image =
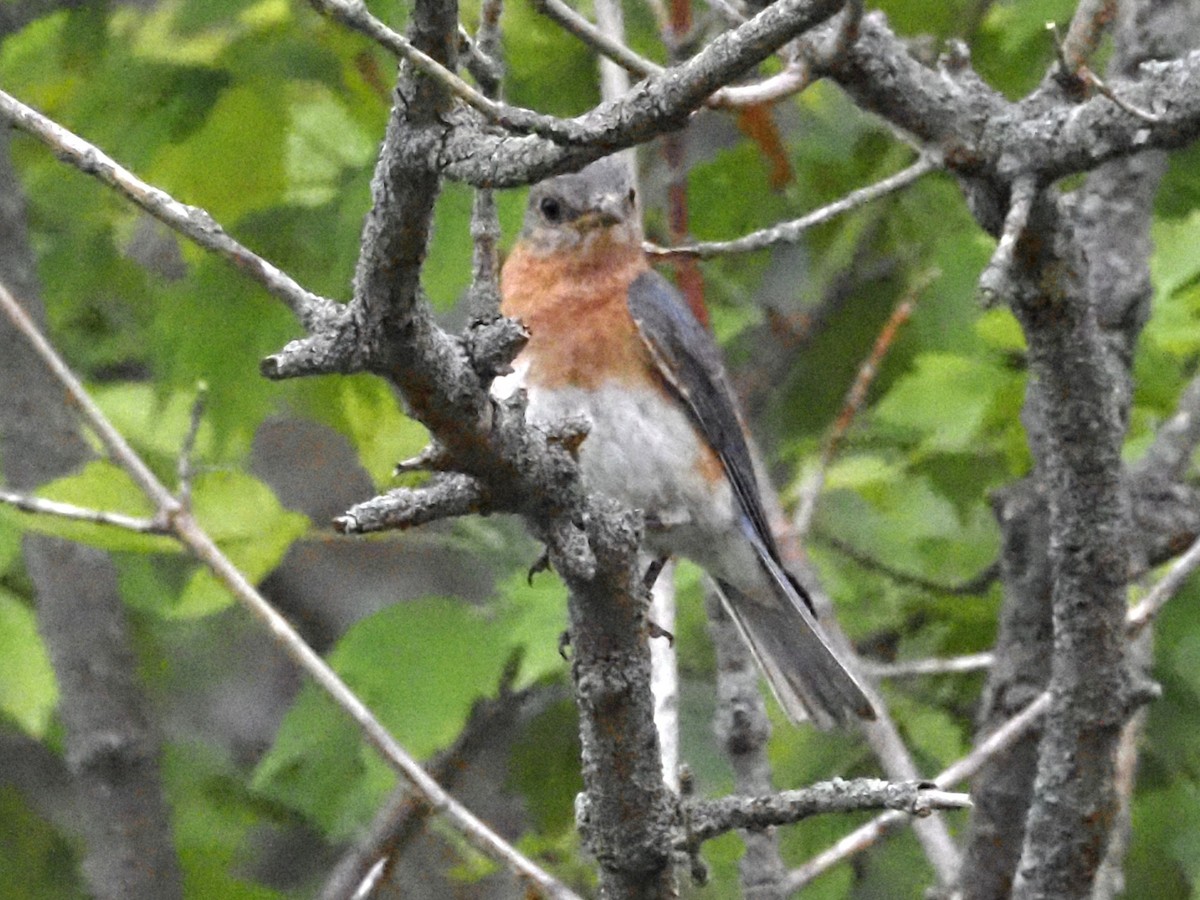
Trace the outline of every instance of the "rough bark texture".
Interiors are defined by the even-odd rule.
[[[1037,896],[1086,896],[1106,850],[1114,807],[1111,777],[1118,730],[1129,709],[1123,654],[1124,580],[1156,553],[1147,537],[1161,529],[1140,529],[1136,541],[1127,529],[1129,479],[1122,474],[1118,458],[1131,400],[1131,361],[1139,332],[1149,314],[1149,228],[1153,197],[1165,166],[1163,153],[1149,152],[1100,166],[1054,226],[1029,235],[1024,249],[1056,247],[1049,259],[1036,250],[1018,259],[1033,287],[1015,306],[1030,339],[1032,374],[1024,418],[1038,465],[1032,479],[997,495],[997,513],[1005,538],[1002,566],[1006,591],[995,668],[989,677],[981,719],[981,738],[1028,701],[1049,678],[1052,657],[1055,700],[1041,752],[1031,738],[991,764],[976,778],[976,808],[968,841],[966,898]],[[1118,32],[1112,75],[1130,75],[1144,59],[1172,52],[1171,44],[1186,36],[1183,4],[1128,4]],[[1134,486],[1134,509],[1144,509],[1147,483]],[[1131,567],[1130,548],[1141,557]]]
[[[391,380],[401,390],[413,415],[425,424],[459,470],[479,480],[494,508],[524,513],[535,533],[547,543],[550,561],[568,585],[570,626],[574,649],[572,670],[580,712],[585,793],[577,807],[587,846],[600,863],[600,891],[609,898],[670,896],[674,891],[669,829],[676,811],[663,784],[651,701],[645,621],[646,600],[636,565],[640,529],[635,519],[583,494],[572,453],[580,435],[568,424],[562,434],[547,434],[526,427],[522,399],[497,405],[486,394],[491,376],[518,348],[506,342],[510,353],[494,355],[480,335],[490,326],[482,324],[461,339],[439,330],[419,293],[419,280],[440,173],[427,157],[412,152],[418,134],[450,118],[450,97],[434,82],[403,67],[372,188],[373,205],[365,223],[353,301],[340,331],[314,334],[266,362],[266,371],[273,376],[364,367]],[[415,45],[445,64],[453,65],[458,13],[456,3],[425,0],[415,7],[409,34]]]
[[[733,769],[735,793],[746,796],[765,796],[775,791],[766,747],[772,732],[760,688],[758,672],[745,644],[713,588],[709,586],[706,592],[706,608],[717,659],[718,705],[714,731]],[[786,896],[785,883],[786,871],[780,853],[777,835],[773,829],[741,831],[745,852],[739,863],[740,878],[746,900],[779,900]]]
[[[66,759],[76,793],[85,848],[84,873],[93,896],[125,900],[182,897],[182,882],[158,769],[158,745],[136,677],[136,668],[113,564],[103,552],[53,538],[30,535],[24,542],[26,566],[36,591],[39,628],[49,650],[60,690],[60,715],[66,731]],[[57,384],[5,318],[0,329],[0,452],[6,484],[28,492],[49,480],[72,471],[90,455]],[[9,161],[7,135],[0,135],[0,267],[9,286],[36,318],[43,319],[32,255],[25,230],[22,195]]]

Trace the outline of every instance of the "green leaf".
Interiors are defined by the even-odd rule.
[[[975,359],[944,353],[926,353],[917,358],[914,371],[901,378],[874,408],[874,415],[882,421],[920,433],[921,448],[928,451],[960,452],[970,450],[998,393],[1011,379],[1003,370]]]
[[[306,684],[283,720],[272,747],[259,763],[253,778],[253,788],[263,796],[301,813],[331,838],[346,837],[368,819],[391,785],[369,785],[365,746],[362,735],[324,693],[311,684]]]
[[[165,146],[158,161],[149,174],[151,181],[162,186],[178,199],[203,207],[219,221],[230,225],[248,212],[277,204],[287,185],[282,136],[286,128],[286,106],[281,97],[281,85],[261,81],[254,85],[238,86],[224,92],[210,111],[204,125],[184,142]],[[220,179],[212,177],[212,172],[222,172]]]
[[[172,829],[184,876],[185,896],[197,898],[221,898],[225,900],[282,900],[284,894],[248,880],[257,856],[254,847],[269,825],[286,823],[284,812],[270,807],[250,794],[242,783],[244,774],[216,756],[212,749],[199,743],[185,746],[169,745],[164,748],[162,759],[163,775],[172,809]]]
[[[119,433],[144,454],[152,454],[160,460],[173,466],[178,457],[191,424],[192,409],[197,395],[197,389],[174,391],[164,397],[149,383],[116,382],[108,385],[100,385],[92,390],[92,397]],[[213,427],[207,419],[202,417],[196,438],[194,456],[201,459],[210,457],[214,451]]]
[[[421,758],[452,742],[461,729],[476,697],[493,693],[514,648],[501,625],[482,610],[446,598],[398,603],[356,623],[342,638],[328,660],[361,699],[367,704],[412,755]],[[332,835],[341,836],[368,816],[394,779],[368,749],[358,730],[314,688],[306,688],[286,717],[274,744],[256,771],[255,784],[264,794],[296,808]]]
[[[310,82],[300,86],[295,92],[299,98],[292,103],[285,155],[288,189],[283,198],[284,202],[308,206],[323,204],[333,199],[341,185],[343,171],[369,164],[376,149],[377,140],[366,133],[337,98],[324,86]]]
[[[827,469],[825,477],[825,490],[830,491],[841,489],[857,490],[895,480],[903,474],[901,469],[880,456],[865,454],[855,454],[838,459]]]
[[[14,596],[0,588],[0,693],[0,711],[33,737],[44,738],[57,705],[58,693],[54,672],[47,652],[38,633],[33,611]]]
[[[1009,310],[1002,308],[994,308],[985,312],[976,320],[975,327],[976,332],[987,345],[999,351],[1012,352],[1023,352],[1026,348],[1025,338],[1018,322]]]
[[[573,704],[565,700],[551,706],[532,721],[514,746],[508,770],[507,786],[518,791],[526,800],[526,805],[537,831],[545,836],[574,831],[574,797],[584,789],[579,767],[580,754],[578,717]]]
[[[393,391],[385,381],[373,376],[361,375],[310,382],[304,386],[307,403],[314,418],[332,427],[347,437],[358,451],[360,461],[377,486],[388,485],[393,479],[393,471],[398,462],[416,455],[429,441],[428,431],[420,423],[404,414]]]
[[[566,590],[560,579],[550,573],[538,574],[529,585],[525,572],[518,570],[505,582],[498,586],[499,593],[504,599],[499,627],[513,647],[522,653],[515,687],[524,687],[550,677],[561,676],[566,670],[567,665],[559,653],[559,637],[566,627]]]
[[[90,895],[85,889],[79,874],[79,866],[68,841],[47,822],[34,813],[14,786],[0,784],[0,820],[5,824],[0,830],[0,870],[5,874],[0,894],[14,900],[83,900]]]
[[[22,557],[22,533],[21,520],[23,516],[12,507],[5,504],[0,504],[0,577],[6,575]]]

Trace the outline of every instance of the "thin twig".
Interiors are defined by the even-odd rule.
[[[1053,22],[1046,25],[1055,35],[1060,61],[1067,70],[1072,73],[1085,66],[1097,50],[1102,36],[1114,20],[1117,10],[1117,0],[1080,0],[1073,14],[1066,36],[1061,41],[1057,41],[1057,30]]]
[[[927,592],[947,596],[977,596],[984,592],[999,579],[999,563],[994,561],[974,576],[960,583],[942,583],[894,568],[874,557],[864,553],[852,544],[838,537],[818,530],[817,535],[822,543],[827,544],[840,554],[852,560],[861,568],[878,573],[898,584],[914,587]]]
[[[999,240],[992,256],[979,279],[979,294],[983,305],[990,306],[1010,295],[1014,257],[1017,242],[1024,232],[1038,192],[1038,184],[1033,176],[1026,175],[1017,178],[1012,184],[1009,205]]]
[[[500,301],[499,280],[499,244],[501,233],[494,192],[489,188],[476,188],[474,192],[471,220],[471,235],[473,243],[472,266],[472,279],[468,299],[470,315],[476,321],[493,321],[499,314]],[[502,0],[484,0],[480,13],[480,23],[476,34],[477,50],[481,55],[485,55],[494,62],[495,79],[481,86],[486,96],[494,100],[501,96],[502,48],[499,21],[502,10]]]
[[[633,75],[642,78],[665,72],[664,67],[639,55],[620,40],[609,35],[561,0],[533,0],[534,8],[554,21],[564,29]]]
[[[801,537],[807,534],[814,516],[818,499],[823,489],[826,474],[845,436],[864,404],[870,387],[877,376],[882,363],[901,328],[910,318],[918,297],[940,273],[932,270],[921,275],[896,305],[877,337],[870,353],[861,365],[855,379],[847,393],[842,409],[826,437],[816,469],[801,489],[795,521],[796,530]]]
[[[484,95],[493,98],[497,96],[495,92],[502,78],[502,67],[498,58],[484,47],[481,34],[474,39],[461,24],[458,29],[460,61],[475,79]],[[481,32],[486,26],[481,23]]]
[[[921,177],[939,168],[941,164],[931,155],[923,155],[911,166],[874,184],[854,191],[836,201],[795,220],[779,224],[730,241],[696,243],[674,247],[661,247],[647,242],[643,247],[650,255],[666,257],[684,255],[706,259],[721,255],[766,249],[780,243],[796,243],[807,230],[827,222],[840,215],[909,185]]]
[[[159,519],[129,516],[120,513],[81,507],[72,504],[46,499],[23,493],[0,489],[0,501],[22,511],[42,515],[48,515],[71,520],[116,527],[132,532],[155,535],[171,534],[169,527]]]
[[[1174,596],[1186,580],[1200,564],[1200,539],[1198,539],[1171,565],[1167,572],[1141,600],[1127,613],[1127,623],[1131,636],[1136,636],[1155,618],[1169,599]]]
[[[190,508],[191,489],[194,472],[194,450],[206,404],[208,388],[206,382],[200,382],[197,387],[197,392],[192,406],[189,427],[182,443],[177,463],[177,474],[178,480],[177,497],[183,508]]]
[[[585,134],[576,122],[546,115],[491,99],[424,52],[372,14],[360,0],[310,0],[317,10],[374,40],[397,56],[440,84],[450,93],[483,115],[488,121],[514,131],[537,134],[552,140],[569,143],[584,140]]]
[[[885,836],[913,820],[903,812],[890,811],[879,816],[844,837],[824,851],[790,872],[786,884],[787,893],[791,894],[805,887],[830,868],[872,846]],[[1050,692],[1044,692],[1022,711],[1005,723],[970,753],[943,771],[933,782],[940,789],[947,790],[975,774],[984,763],[1016,742],[1036,723],[1050,706]]]
[[[783,791],[763,796],[731,796],[713,800],[698,800],[687,802],[688,844],[706,841],[735,829],[759,829],[795,823],[814,816],[834,812],[849,812],[884,808],[897,811],[904,815],[926,816],[935,810],[967,809],[972,805],[968,794],[945,791],[921,781],[895,782],[870,778],[847,780],[836,778],[804,789]]]
[[[535,7],[581,41],[634,76],[644,78],[664,72],[664,67],[640,55],[623,43],[605,34],[602,30],[561,0],[534,0]],[[759,81],[742,85],[728,85],[719,89],[706,100],[705,105],[714,108],[734,109],[778,101],[804,90],[812,81],[812,69],[801,61],[791,63],[781,72]]]
[[[1174,481],[1182,479],[1200,442],[1200,376],[1194,376],[1181,394],[1174,413],[1158,428],[1153,442],[1143,457],[1132,466],[1134,477],[1151,477]]]
[[[364,836],[358,840],[333,869],[319,895],[320,900],[343,900],[370,895],[371,879],[384,877],[395,867],[397,859],[428,816],[429,808],[403,786],[396,789],[379,810]],[[451,788],[474,756],[489,744],[497,730],[513,717],[529,696],[528,691],[511,691],[512,679],[507,671],[497,696],[476,701],[462,729],[452,745],[436,755],[428,766],[432,776],[447,788]]]
[[[860,657],[861,669],[875,679],[891,678],[904,678],[920,676],[969,673],[989,668],[994,664],[995,654],[990,651],[945,658],[932,658],[883,663]]]
[[[311,293],[286,274],[230,237],[205,210],[179,202],[163,191],[139,179],[96,147],[4,92],[0,90],[0,117],[48,146],[58,158],[97,178],[152,216],[197,244],[220,255],[285,303],[309,330],[319,329],[342,314],[343,307],[330,300]]]
[[[937,787],[947,790],[975,775],[986,762],[1007,749],[1026,734],[1049,708],[1052,694],[1047,690],[1038,695],[1026,708],[1004,723],[965,756],[948,767],[933,780]],[[787,884],[789,892],[798,891],[830,868],[873,845],[881,838],[907,822],[902,814],[890,812],[877,817],[790,873]],[[1187,578],[1200,564],[1200,540],[1197,540],[1170,568],[1140,603],[1128,611],[1126,624],[1130,637],[1134,637],[1161,612],[1167,601],[1176,594]]]
[[[1077,48],[1073,51],[1068,49],[1060,35],[1056,23],[1050,22],[1045,26],[1052,36],[1055,46],[1061,73],[1078,84],[1085,95],[1093,91],[1107,98],[1121,109],[1146,122],[1153,124],[1162,121],[1158,115],[1134,105],[1125,100],[1096,73],[1087,64],[1084,58],[1078,55],[1089,48],[1083,47]],[[1106,0],[1101,0],[1101,4],[1108,5]],[[1072,24],[1079,20],[1078,15]]]
[[[159,516],[169,529],[268,630],[291,659],[304,670],[359,727],[370,744],[405,779],[478,851],[524,879],[544,897],[577,900],[577,895],[516,850],[438,785],[394,738],[346,684],[238,570],[190,514],[158,479],[108,420],[73,373],[7,289],[0,284],[0,307],[66,390],[79,414],[97,435],[112,461],[124,469],[158,509]]]

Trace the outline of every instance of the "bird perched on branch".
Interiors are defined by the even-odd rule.
[[[644,255],[637,197],[628,167],[617,157],[607,157],[576,173],[555,177],[532,187],[522,233],[501,272],[502,313],[522,320],[531,338],[514,362],[514,373],[497,380],[494,390],[501,396],[523,386],[528,395],[528,418],[535,423],[584,414],[592,426],[578,453],[586,486],[645,513],[646,549],[659,558],[680,555],[695,561],[717,580],[726,606],[781,705],[793,722],[809,718],[820,727],[875,716],[870,701],[820,632],[810,598],[785,568],[767,522],[743,428],[716,344],[679,292],[649,266]]]

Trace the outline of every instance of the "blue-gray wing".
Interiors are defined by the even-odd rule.
[[[715,341],[695,317],[679,292],[659,274],[648,270],[633,281],[628,294],[628,306],[642,338],[666,384],[679,396],[697,427],[716,452],[733,489],[740,524],[774,590],[769,595],[720,581],[725,605],[748,644],[779,701],[793,722],[808,716],[821,728],[858,717],[872,719],[875,715],[870,699],[820,632],[810,597],[782,564],[766,518],[747,443]]]
[[[691,417],[717,454],[731,484],[740,510],[764,546],[777,561],[778,553],[763,508],[751,457],[717,345],[711,334],[695,317],[684,298],[673,285],[655,271],[648,270],[633,280],[628,293],[628,308],[662,377],[684,403]]]

